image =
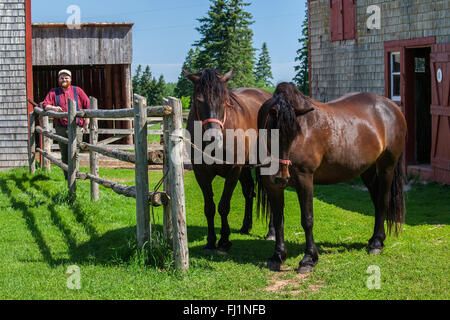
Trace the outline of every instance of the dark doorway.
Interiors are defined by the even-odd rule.
[[[430,56],[431,48],[427,47],[428,48],[420,48],[410,49],[414,58],[414,90],[415,112],[415,164],[429,164],[430,162],[432,138],[432,126],[430,109],[431,101],[431,81]]]

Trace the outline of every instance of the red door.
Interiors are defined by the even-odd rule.
[[[450,103],[449,99],[450,93],[450,44],[433,44],[430,58],[432,78],[432,103],[431,107],[432,123],[432,140],[431,163],[433,170],[434,180],[448,184],[450,184]]]

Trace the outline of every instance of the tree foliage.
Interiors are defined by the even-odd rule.
[[[187,78],[183,70],[186,70],[193,73],[200,71],[196,69],[195,65],[199,50],[198,48],[191,48],[188,53],[179,76],[176,86],[174,90],[174,95],[179,98],[186,97],[191,97],[193,93],[193,85],[191,81]]]
[[[208,67],[216,69],[223,74],[231,70],[235,71],[232,79],[229,83],[231,87],[239,87],[252,86],[254,83],[254,76],[253,72],[254,64],[254,49],[252,45],[253,32],[249,27],[253,23],[251,14],[244,9],[250,4],[246,3],[242,0],[210,0],[212,2],[206,17],[198,19],[200,26],[196,29],[202,37],[193,45],[199,49],[198,57],[195,61],[195,69],[200,70]]]
[[[161,105],[163,97],[167,97],[167,90],[165,81],[163,75],[160,75],[158,81],[152,74],[150,67],[146,66],[145,70],[143,72],[140,64],[136,70],[135,75],[132,80],[133,92],[146,98],[147,100],[147,105]]]
[[[300,91],[301,91],[309,96],[309,58],[308,41],[309,43],[308,34],[308,11],[306,11],[306,15],[302,24],[302,34],[300,39],[298,40],[300,44],[300,48],[297,52],[297,56],[295,60],[299,62],[299,65],[295,66],[295,71],[297,72],[293,80],[296,84]]]
[[[262,46],[261,50],[255,69],[255,81],[258,86],[267,87],[273,86],[272,81],[273,77],[271,69],[271,61],[266,42],[264,42]]]

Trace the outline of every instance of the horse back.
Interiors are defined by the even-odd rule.
[[[308,131],[301,145],[315,146],[307,149],[306,154],[298,156],[314,160],[309,164],[318,179],[325,183],[329,182],[334,183],[340,180],[344,181],[348,178],[358,175],[376,162],[382,154],[388,153],[397,158],[403,150],[406,132],[406,121],[398,106],[390,100],[382,96],[372,93],[352,93],[324,104],[319,102],[313,101],[316,106],[316,110],[308,115],[307,123]],[[333,172],[341,172],[340,177],[330,178]]]

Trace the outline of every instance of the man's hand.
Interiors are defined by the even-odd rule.
[[[82,131],[86,133],[90,132],[89,131],[89,120],[90,120],[89,118],[85,118],[84,121]]]
[[[63,112],[62,108],[58,106],[53,106],[49,105],[45,107],[45,111]]]

